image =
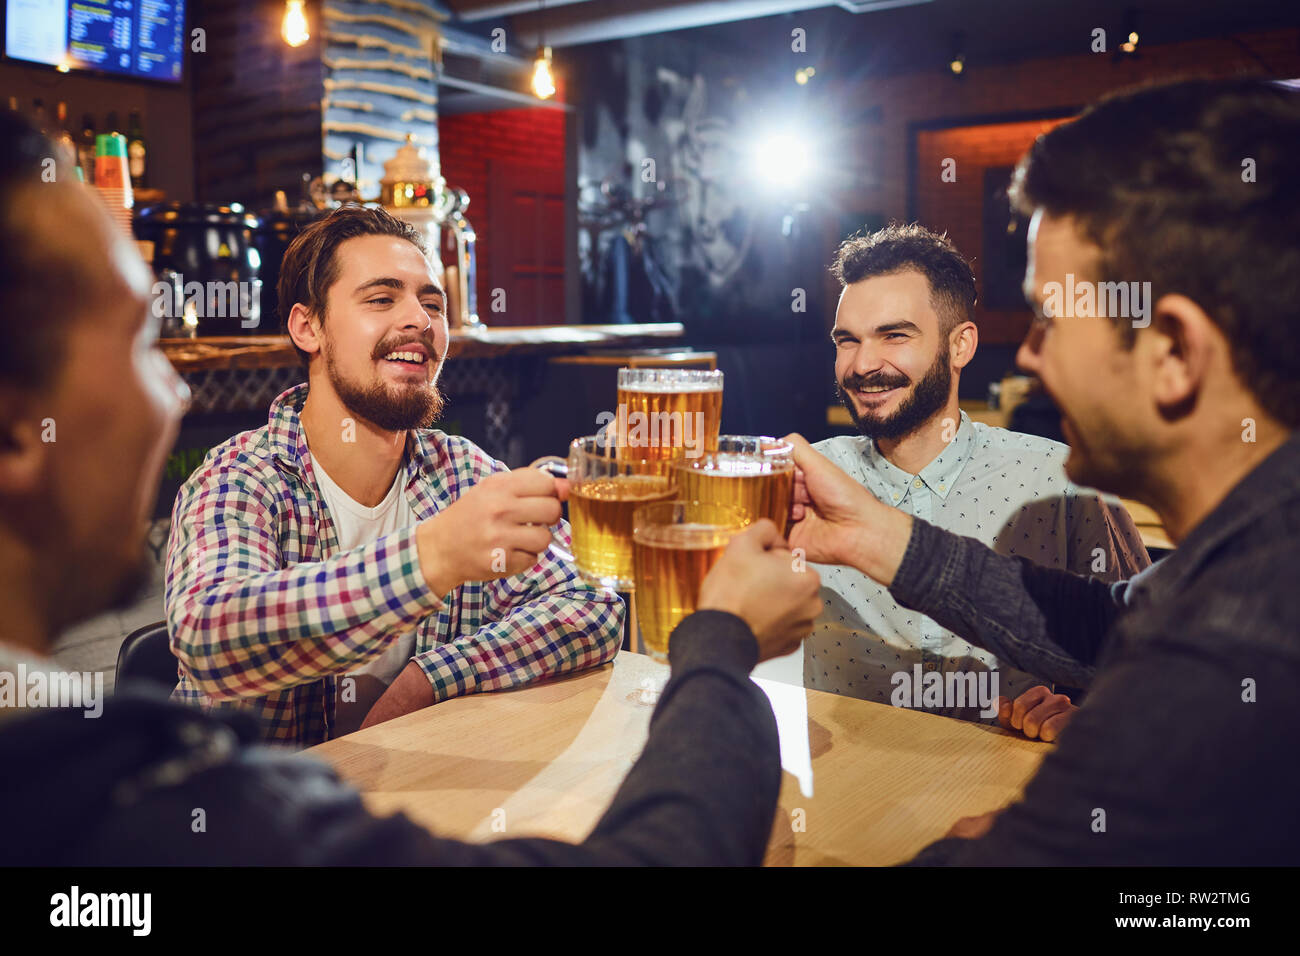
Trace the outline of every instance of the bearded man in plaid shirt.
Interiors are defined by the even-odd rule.
[[[239,435],[213,450],[180,490],[173,515],[164,594],[168,628],[182,677],[172,697],[206,707],[235,706],[258,715],[265,739],[305,747],[455,696],[512,687],[612,660],[621,639],[623,605],[615,593],[584,584],[573,566],[549,553],[550,525],[563,524],[556,480],[532,468],[511,472],[467,440],[428,428],[443,407],[436,382],[450,341],[444,302],[421,238],[411,226],[378,209],[346,207],[305,229],[285,254],[278,289],[289,335],[308,366],[308,381],[274,400],[267,427]]]

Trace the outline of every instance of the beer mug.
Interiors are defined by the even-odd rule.
[[[565,551],[565,543],[557,537],[551,546],[562,558],[572,561],[586,581],[617,590],[628,591],[634,587],[632,555],[632,520],[634,510],[641,505],[673,499],[675,491],[670,470],[662,460],[618,456],[616,447],[602,435],[573,439],[567,459],[549,455],[530,464],[557,477],[566,477],[570,483],[569,512],[572,552]]]
[[[749,524],[765,517],[773,521],[779,531],[784,533],[788,523],[795,472],[792,444],[782,440],[765,436],[719,436],[716,449],[693,459],[685,458],[673,462],[679,499],[737,507],[746,512]]]
[[[723,392],[723,375],[721,371],[698,369],[621,368],[618,372],[618,413],[612,427],[620,453],[647,459],[693,458],[716,447],[719,432]]]
[[[637,623],[646,652],[657,660],[666,661],[670,634],[680,621],[697,609],[700,587],[705,576],[721,556],[731,537],[749,523],[746,514],[736,507],[692,501],[674,501],[646,505],[636,509],[633,520],[633,540]]]

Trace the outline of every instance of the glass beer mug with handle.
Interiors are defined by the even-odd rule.
[[[723,391],[723,372],[714,370],[693,369],[623,368],[618,371],[617,385],[618,413],[612,425],[620,455],[649,459],[693,458],[716,447],[720,426]]]
[[[637,623],[646,652],[655,660],[666,661],[670,634],[678,623],[697,609],[700,589],[705,576],[722,555],[732,536],[746,527],[749,522],[747,514],[737,507],[691,501],[673,501],[642,506],[635,510],[633,526],[636,608]]]
[[[572,441],[567,459],[549,455],[530,464],[557,477],[566,477],[570,484],[569,507],[572,553],[565,552],[564,543],[558,540],[551,547],[564,559],[573,561],[582,577],[592,583],[624,592],[634,588],[632,552],[632,522],[634,510],[641,505],[673,499],[675,492],[671,471],[662,460],[619,455],[613,443],[602,436],[586,436]]]
[[[673,464],[679,499],[738,507],[747,512],[749,523],[767,517],[784,535],[788,525],[795,471],[792,445],[784,440],[766,436],[723,435],[718,438],[716,449],[694,458],[679,459]]]

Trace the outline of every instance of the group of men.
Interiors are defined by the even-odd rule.
[[[267,425],[217,446],[182,488],[173,511],[164,602],[180,679],[170,703],[123,685],[102,716],[0,709],[0,764],[17,769],[0,809],[32,824],[0,850],[9,863],[432,863],[759,864],[781,784],[775,719],[750,670],[803,645],[806,686],[890,703],[899,672],[982,673],[1000,678],[999,721],[1022,734],[1056,742],[1019,802],[955,825],[915,863],[1283,863],[1300,859],[1300,837],[1288,823],[1300,778],[1280,746],[1300,724],[1300,609],[1293,584],[1300,518],[1300,357],[1288,325],[1300,293],[1296,141],[1300,95],[1264,80],[1191,81],[1114,96],[1040,138],[1018,166],[1011,196],[1030,221],[1025,292],[1037,315],[1017,360],[1059,404],[1068,446],[971,422],[958,406],[958,379],[978,344],[972,270],[947,239],[913,224],[845,241],[832,267],[843,287],[833,327],[836,384],[860,434],[811,444],[793,435],[798,476],[788,538],[765,520],[735,537],[670,642],[671,678],[658,703],[647,745],[589,838],[579,845],[529,838],[474,845],[435,837],[402,816],[374,819],[326,766],[263,745],[308,746],[460,695],[502,689],[602,664],[618,652],[625,614],[618,596],[590,585],[548,548],[568,488],[537,469],[508,470],[468,441],[433,429],[443,403],[436,384],[450,341],[443,297],[418,233],[381,210],[347,206],[303,231],[282,262],[279,298],[308,379],[273,402]],[[60,630],[135,593],[142,526],[185,402],[184,386],[157,349],[148,268],[66,169],[49,181],[50,144],[18,119],[3,118],[0,177],[0,587],[8,614],[0,639],[0,670],[54,668],[47,654]],[[1124,508],[1088,488],[1139,499],[1157,510],[1177,550],[1153,567]],[[1139,320],[1058,290],[1150,282],[1150,311]],[[220,842],[190,830],[196,804],[242,821]],[[939,712],[972,720],[979,708],[947,702]]]

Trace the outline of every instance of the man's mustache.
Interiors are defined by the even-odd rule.
[[[849,375],[842,381],[841,386],[845,391],[853,391],[861,389],[886,387],[890,388],[907,386],[911,381],[905,377],[877,373],[867,376]]]

